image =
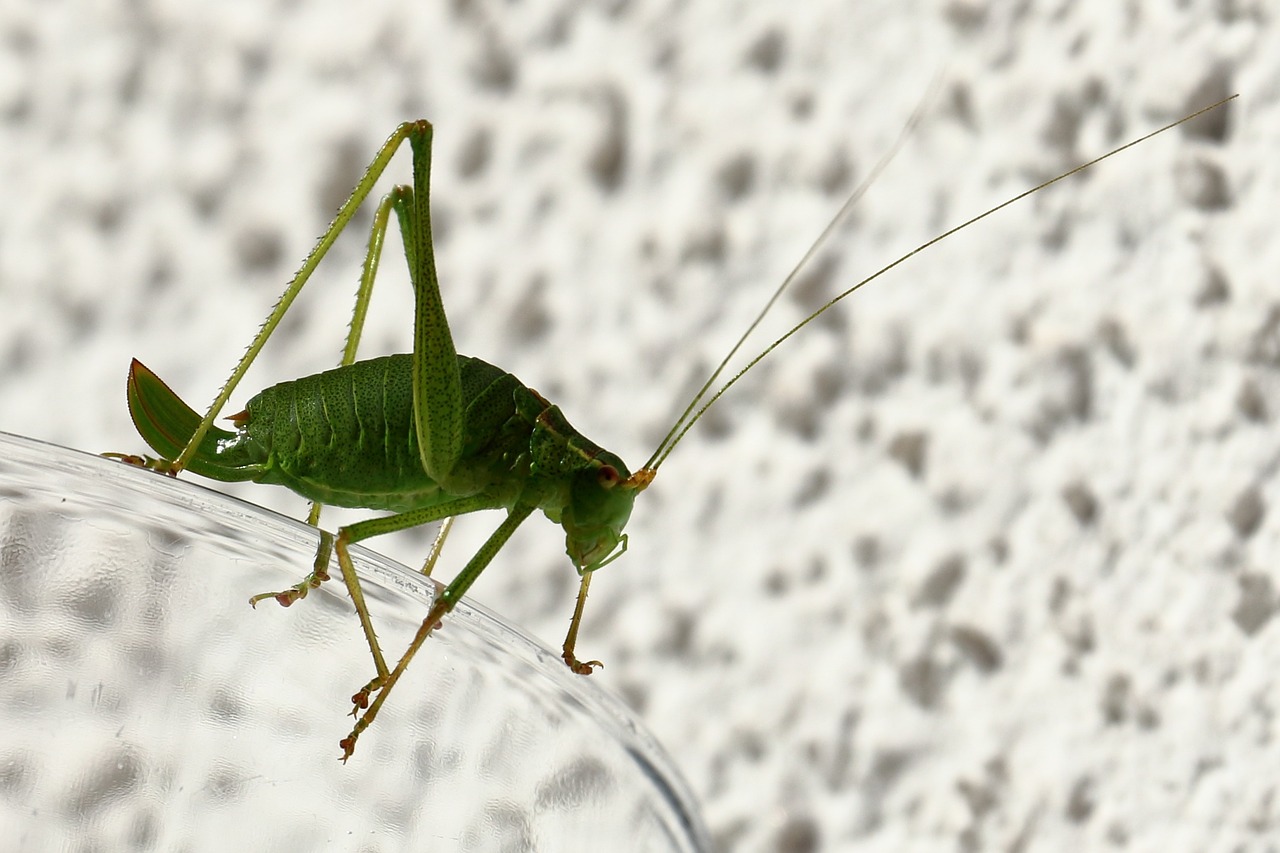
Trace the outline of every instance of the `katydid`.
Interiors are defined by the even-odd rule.
[[[184,469],[217,480],[277,483],[313,501],[309,522],[317,526],[321,504],[381,510],[393,513],[321,533],[312,573],[289,590],[253,596],[251,604],[270,597],[287,607],[327,580],[331,552],[335,554],[374,661],[375,676],[352,697],[355,725],[339,744],[345,761],[420,647],[527,517],[538,509],[565,530],[567,554],[581,579],[562,659],[575,672],[589,675],[600,662],[578,660],[575,644],[592,575],[627,550],[626,526],[635,500],[694,423],[749,370],[792,335],[858,289],[932,245],[1028,195],[1225,103],[1227,98],[1041,184],[941,234],[840,293],[778,338],[708,397],[715,380],[752,330],[863,191],[853,194],[681,414],[647,462],[632,473],[620,458],[580,435],[553,404],[500,368],[456,352],[441,298],[434,261],[429,206],[432,125],[425,121],[403,123],[386,141],[295,276],[205,415],[200,417],[138,360],[133,360],[128,379],[128,404],[136,428],[160,458],[108,454],[173,476]],[[214,428],[213,422],[305,283],[369,194],[401,144],[407,140],[412,151],[413,184],[395,186],[376,207],[346,348],[337,369],[268,387],[231,418],[235,431]],[[349,554],[349,545],[372,537],[491,508],[505,510],[507,516],[452,581],[440,591],[408,647],[394,667],[387,666]],[[358,361],[355,356],[391,213],[398,221],[415,299],[414,352]],[[429,574],[439,553],[443,530],[423,571]]]

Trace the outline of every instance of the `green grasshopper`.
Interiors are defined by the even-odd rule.
[[[352,697],[355,725],[339,745],[345,762],[420,647],[524,521],[537,509],[565,530],[567,553],[581,580],[563,649],[563,660],[575,673],[590,674],[600,661],[579,661],[575,648],[591,577],[627,550],[626,526],[636,499],[690,428],[730,387],[783,342],[846,297],[923,250],[1018,200],[1223,104],[1230,97],[1034,187],[941,234],[840,293],[774,341],[708,398],[707,394],[729,360],[892,155],[887,154],[837,214],[681,414],[648,461],[633,474],[619,458],[576,432],[556,406],[500,368],[456,352],[441,298],[434,261],[429,205],[432,127],[426,120],[401,124],[387,140],[279,300],[206,414],[201,418],[137,359],[132,362],[127,387],[129,410],[139,433],[160,458],[107,454],[172,476],[185,469],[213,479],[281,484],[313,502],[308,522],[317,527],[322,504],[382,510],[393,514],[340,527],[335,535],[322,531],[312,572],[292,589],[252,597],[251,604],[271,597],[287,607],[327,580],[330,556],[334,552],[374,660],[376,675]],[[376,208],[347,343],[338,369],[268,387],[231,418],[235,432],[213,427],[213,422],[305,283],[369,194],[401,144],[407,140],[412,151],[413,185],[393,187]],[[439,521],[446,522],[422,571],[430,574],[452,517],[490,509],[506,510],[506,517],[452,581],[440,591],[406,651],[392,669],[386,664],[349,552],[350,545],[375,536]],[[355,356],[392,211],[398,220],[415,299],[414,352],[356,362]]]

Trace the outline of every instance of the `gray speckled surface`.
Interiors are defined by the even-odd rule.
[[[1243,97],[1213,122],[1168,135],[952,239],[870,287],[780,351],[688,437],[636,509],[630,553],[596,579],[581,651],[609,663],[599,678],[629,699],[685,771],[724,850],[1266,849],[1277,829],[1275,578],[1280,343],[1274,205],[1280,194],[1277,22],[1268,2],[849,3],[386,3],[358,16],[340,4],[40,4],[0,14],[0,428],[89,450],[140,450],[123,406],[123,371],[136,354],[197,405],[210,399],[273,300],[377,146],[399,120],[424,116],[436,123],[437,256],[458,348],[506,367],[559,403],[582,431],[635,464],[648,454],[683,399],[899,130],[935,77],[941,91],[891,168],[776,317],[775,329],[902,251],[1034,182],[1230,91]],[[472,595],[555,645],[570,611],[573,580],[556,529],[529,523]],[[245,388],[321,369],[336,361],[364,235],[349,234]],[[366,353],[407,348],[408,285],[391,260],[365,338]],[[468,519],[445,557],[459,560],[497,521]],[[402,535],[374,547],[416,563],[427,538]],[[303,504],[265,488],[237,492],[300,516]]]

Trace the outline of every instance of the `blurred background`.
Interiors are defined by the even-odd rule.
[[[501,365],[557,403],[582,432],[638,467],[712,367],[922,103],[923,115],[893,163],[776,309],[747,356],[832,296],[940,231],[1056,173],[1232,92],[1240,100],[953,237],[868,287],[783,346],[696,426],[637,505],[628,554],[597,576],[578,651],[608,664],[595,678],[633,705],[688,777],[722,850],[1238,849],[1270,840],[1280,822],[1275,580],[1280,338],[1274,203],[1280,195],[1280,32],[1270,3],[1238,2],[633,2],[255,3],[231,1],[199,8],[177,2],[9,4],[0,21],[0,429],[91,451],[143,451],[124,404],[128,360],[140,357],[198,409],[208,402],[376,149],[400,121],[424,117],[436,125],[432,199],[442,289],[458,349]],[[235,412],[256,389],[337,363],[368,232],[367,210],[337,244],[231,403]],[[472,597],[557,646],[577,588],[558,527],[532,519],[473,588]],[[361,352],[366,356],[409,349],[412,302],[397,239],[390,238]],[[446,579],[499,521],[493,513],[462,520],[437,572]],[[431,530],[369,543],[412,566],[425,556]],[[300,518],[306,502],[269,486],[234,493]],[[410,178],[405,155],[386,184]],[[362,516],[327,512],[326,527]]]

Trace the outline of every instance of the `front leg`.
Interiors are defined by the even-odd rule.
[[[600,660],[579,661],[575,654],[577,638],[593,571],[583,571],[581,575],[580,586],[574,611],[563,646],[562,657],[571,670],[580,675],[590,675],[596,667],[603,668],[603,664]]]

